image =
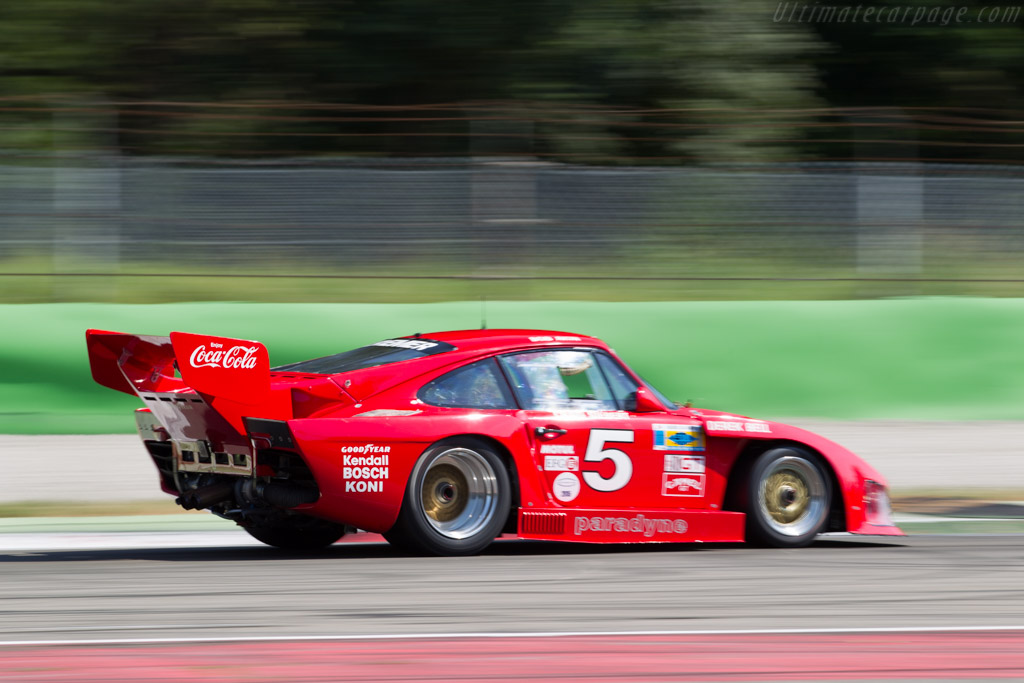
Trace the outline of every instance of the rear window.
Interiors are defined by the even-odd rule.
[[[284,371],[327,374],[333,374],[372,367],[434,355],[454,350],[454,346],[445,342],[420,338],[399,338],[386,340],[367,346],[333,355],[276,367],[272,371]]]

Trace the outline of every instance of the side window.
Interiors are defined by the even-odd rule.
[[[537,410],[614,410],[618,407],[600,369],[596,363],[594,354],[583,351],[557,350],[512,354],[501,357],[501,361],[511,379],[518,398],[524,408]]]
[[[426,404],[445,407],[456,407],[486,409],[515,409],[516,405],[505,381],[496,365],[494,359],[487,359],[454,370],[424,385],[418,393],[418,398]]]
[[[600,366],[610,385],[613,396],[618,402],[620,407],[630,410],[635,409],[635,395],[638,385],[614,360],[603,354],[596,354]]]

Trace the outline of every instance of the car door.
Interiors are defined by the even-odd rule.
[[[674,404],[665,405],[665,401],[646,389],[652,398],[641,413],[636,404],[636,392],[642,386],[610,355],[598,351],[596,358],[613,396],[628,409],[637,456],[643,461],[643,466],[637,472],[635,487],[637,498],[652,507],[680,508],[704,508],[708,497],[707,464],[707,444],[702,423],[694,417],[681,415]],[[654,409],[661,403],[661,410]]]
[[[590,349],[547,349],[503,355],[500,361],[523,409],[521,415],[533,436],[534,458],[544,474],[551,500],[556,505],[585,508],[668,507],[700,507],[697,496],[676,495],[680,486],[688,487],[699,479],[691,476],[681,477],[690,481],[673,483],[666,489],[665,466],[683,467],[683,460],[668,460],[668,456],[689,455],[694,469],[702,458],[692,456],[704,441],[681,443],[694,433],[693,420],[669,419],[668,412],[642,414],[628,408],[639,385],[609,355]]]

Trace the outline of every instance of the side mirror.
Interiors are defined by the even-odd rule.
[[[634,411],[639,413],[664,412],[667,410],[656,397],[647,389],[640,387],[635,393],[635,404]]]

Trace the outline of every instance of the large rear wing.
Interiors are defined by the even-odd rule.
[[[258,404],[265,400],[270,387],[269,358],[266,348],[260,342],[179,332],[172,332],[169,337],[134,335],[97,330],[87,330],[86,337],[92,376],[99,384],[128,394],[174,391],[189,387],[200,393],[245,404]]]
[[[135,335],[91,329],[85,332],[92,376],[100,385],[145,399],[155,394],[165,394],[190,388],[202,396],[206,403],[230,422],[235,429],[244,434],[243,416],[259,416],[266,412],[270,389],[270,371],[268,351],[259,342],[222,337],[173,332],[168,337]]]

